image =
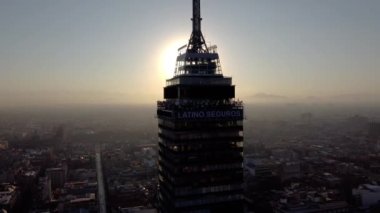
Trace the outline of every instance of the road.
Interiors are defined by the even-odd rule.
[[[100,147],[98,146],[96,146],[96,162],[97,178],[98,186],[99,212],[102,213],[107,213],[106,202],[106,198],[104,184],[103,172],[102,167],[101,158]]]

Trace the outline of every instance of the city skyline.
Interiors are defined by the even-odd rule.
[[[0,174],[0,212],[19,213],[35,212],[144,213],[302,213],[311,212],[380,213],[380,77],[379,67],[380,46],[379,33],[380,3],[373,1],[336,0],[332,1],[218,0],[164,0],[160,1],[118,0],[109,1],[83,0],[46,1],[4,0],[0,5]]]
[[[9,106],[72,104],[152,104],[161,98],[160,90],[164,85],[164,80],[171,77],[174,73],[176,50],[187,42],[191,24],[190,19],[192,13],[185,9],[190,7],[191,1],[116,1],[106,3],[99,1],[65,1],[57,2],[35,1],[3,1],[0,10],[0,26],[2,30],[0,57],[0,107]],[[248,102],[319,102],[342,101],[372,103],[380,103],[380,73],[378,69],[380,63],[377,59],[380,54],[380,43],[379,39],[380,27],[377,23],[380,17],[380,2],[372,0],[363,2],[342,0],[332,1],[309,1],[293,0],[284,2],[274,1],[223,1],[205,1],[202,12],[207,43],[222,44],[219,49],[224,74],[234,78],[234,84],[239,85],[236,96]]]

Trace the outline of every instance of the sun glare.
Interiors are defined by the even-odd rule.
[[[166,79],[170,78],[174,76],[175,67],[176,63],[176,58],[178,54],[178,48],[179,48],[185,44],[187,44],[182,40],[177,40],[168,44],[164,50],[163,50],[161,62],[162,62],[162,74],[165,79]]]

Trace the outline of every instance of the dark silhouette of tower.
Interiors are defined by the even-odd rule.
[[[193,0],[193,30],[189,43],[179,49],[174,77],[168,80],[164,92],[164,101],[158,101],[157,114],[159,126],[159,211],[164,213],[179,212],[243,212],[243,106],[241,102],[235,100],[235,88],[230,77],[223,76],[220,65],[219,56],[216,50],[216,46],[207,46],[201,30],[200,0]]]

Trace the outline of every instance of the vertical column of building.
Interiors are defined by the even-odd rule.
[[[187,46],[182,50],[177,58],[177,65],[175,75],[172,79],[167,80],[167,85],[164,89],[164,101],[158,102],[157,113],[159,128],[159,206],[160,212],[243,212],[243,107],[241,102],[235,101],[235,87],[232,83],[232,79],[223,75],[220,68],[219,57],[215,47],[207,47],[200,29],[200,0],[193,0],[194,13],[193,22],[193,32]]]

